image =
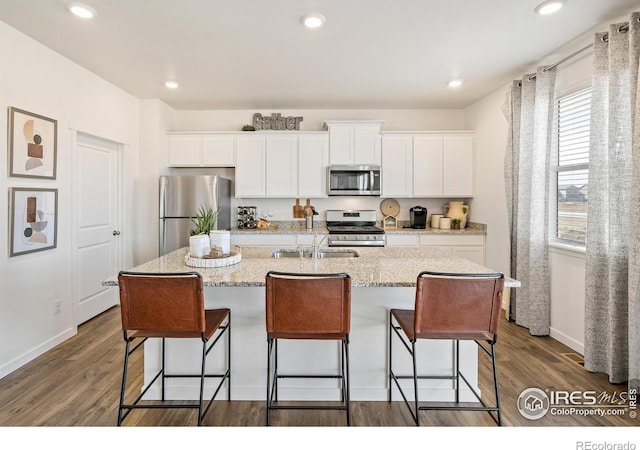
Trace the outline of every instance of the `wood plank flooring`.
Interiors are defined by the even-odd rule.
[[[81,326],[77,335],[11,374],[0,380],[0,426],[93,427],[115,427],[124,347],[120,325],[119,307],[115,307]],[[626,414],[622,417],[608,416],[548,415],[534,422],[521,416],[517,409],[516,400],[523,390],[530,387],[555,390],[583,391],[588,390],[620,394],[626,391],[626,385],[611,385],[604,374],[594,374],[587,371],[577,362],[564,355],[574,353],[571,349],[548,337],[531,337],[527,330],[510,322],[502,321],[497,348],[499,377],[504,426],[636,426],[640,423]],[[221,401],[215,402],[204,421],[204,425],[218,427],[261,427],[265,422],[265,410],[263,401]],[[403,402],[352,402],[352,425],[363,427],[411,427],[412,420]],[[344,413],[335,411],[277,411],[272,414],[273,426],[321,426],[340,427],[345,424]],[[197,412],[190,410],[147,410],[133,412],[125,421],[124,426],[195,426]],[[421,415],[421,425],[443,427],[458,426],[495,427],[494,423],[486,412],[424,411]],[[490,365],[487,357],[480,355],[480,380],[483,393],[492,393]],[[131,385],[141,382],[142,358],[133,357],[130,372]]]

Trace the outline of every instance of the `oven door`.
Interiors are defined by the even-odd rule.
[[[381,176],[380,166],[329,166],[327,179],[328,181],[328,196],[350,195],[359,196],[359,195],[380,196]]]

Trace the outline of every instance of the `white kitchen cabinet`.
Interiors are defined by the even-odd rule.
[[[381,140],[380,129],[383,121],[326,121],[325,125],[329,132],[329,161],[331,165],[339,165],[363,164],[381,165]]]
[[[413,171],[413,145],[411,136],[385,136],[382,140],[382,197],[412,197],[414,180]]]
[[[444,140],[442,136],[415,136],[413,139],[413,193],[414,197],[435,197],[443,195],[443,142]]]
[[[389,132],[382,135],[382,197],[415,197],[419,198],[442,197],[472,197],[474,165],[473,135],[469,133],[461,133]]]
[[[281,136],[267,136],[266,141],[266,197],[286,197],[288,198],[297,197],[298,193],[298,137],[293,135],[285,135]]]
[[[252,135],[250,136],[238,136],[236,140],[236,168],[235,193],[236,197],[264,197],[266,192],[266,136]]]
[[[473,194],[473,171],[474,164],[473,141],[473,137],[469,136],[446,136],[443,141],[443,194],[452,197],[471,197]]]
[[[298,163],[297,174],[298,190],[297,197],[312,198],[327,197],[327,183],[326,179],[327,175],[328,157],[328,135],[324,133],[300,135],[298,143]]]
[[[235,137],[234,133],[224,134],[182,133],[176,133],[168,135],[169,147],[169,153],[168,164],[172,167],[233,167],[235,164]]]
[[[464,258],[476,263],[484,266],[485,262],[485,235],[436,234],[414,233],[406,232],[408,233],[386,233],[387,246],[392,247],[427,247],[438,250],[447,256]]]

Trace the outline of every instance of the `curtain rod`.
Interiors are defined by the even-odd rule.
[[[578,50],[553,64],[546,66],[542,71],[547,71],[552,69],[583,52],[593,47],[593,44],[590,44]],[[627,32],[629,29],[629,24],[627,23],[622,25],[618,28],[618,32]],[[608,41],[608,33],[606,33],[603,38],[604,41]],[[536,78],[536,74],[532,74],[529,78],[531,80]]]

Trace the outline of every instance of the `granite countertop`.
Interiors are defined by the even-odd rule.
[[[235,265],[217,268],[193,268],[185,264],[185,257],[189,248],[183,248],[128,270],[138,272],[158,273],[196,271],[202,274],[205,286],[218,287],[245,287],[264,286],[265,276],[268,271],[274,271],[298,273],[347,273],[352,277],[352,287],[415,287],[417,274],[425,270],[441,272],[470,273],[486,273],[494,271],[462,258],[450,257],[438,249],[421,247],[409,248],[390,247],[378,248],[353,248],[360,256],[353,258],[326,258],[315,260],[308,258],[272,258],[270,254],[278,248],[260,247],[244,247],[240,249],[242,256],[241,262]],[[117,277],[115,276],[101,283],[106,286],[117,286]],[[505,287],[518,287],[521,283],[507,277]],[[335,248],[323,248],[322,251],[336,251]]]
[[[320,221],[314,223],[314,228],[308,230],[305,226],[305,221],[300,221],[272,221],[278,227],[276,228],[231,229],[232,234],[252,233],[267,234],[301,234],[328,233],[326,226],[326,222]],[[386,234],[422,234],[445,235],[486,235],[486,225],[474,222],[469,222],[467,228],[460,230],[449,229],[451,230],[436,229],[429,227],[424,229],[402,228],[408,224],[408,220],[407,223],[400,222],[396,230],[385,229]]]

